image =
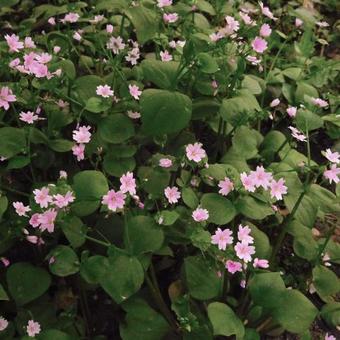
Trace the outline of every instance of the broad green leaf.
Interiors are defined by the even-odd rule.
[[[0,199],[0,222],[1,220],[3,215],[6,211],[8,207],[8,200],[6,196],[1,196]]]
[[[340,212],[340,208],[339,201],[335,195],[329,190],[317,184],[312,184],[310,188],[310,190],[307,195],[313,200],[314,205],[318,207],[322,212],[327,213],[333,213]]]
[[[329,326],[333,327],[337,327],[340,323],[340,302],[331,302],[324,305],[321,310],[321,315],[322,319],[326,321]]]
[[[139,3],[139,6],[131,7],[128,9],[124,10],[125,15],[129,18],[136,30],[137,38],[139,43],[143,44],[148,41],[152,39],[156,34],[158,30],[158,19],[155,11],[146,7]]]
[[[201,203],[202,208],[207,209],[209,213],[209,217],[208,221],[215,224],[220,225],[226,224],[232,220],[236,216],[236,211],[234,206],[231,201],[224,197],[218,194],[212,193],[207,193],[202,196]]]
[[[12,265],[8,268],[6,275],[7,282],[8,286],[8,290],[10,294],[18,305],[21,306],[36,299],[45,293],[49,287],[51,283],[51,278],[48,272],[41,268],[33,266],[29,263],[24,262],[20,262]]]
[[[144,80],[149,81],[156,85],[158,87],[164,89],[171,89],[174,84],[177,71],[179,64],[178,62],[172,62],[174,61],[167,62],[163,62],[159,60],[150,59],[146,59],[142,61],[141,66],[143,72]]]
[[[105,141],[116,144],[124,142],[130,138],[134,135],[134,126],[130,119],[126,115],[120,114],[114,114],[106,117],[101,120],[98,125],[98,131],[101,138]]]
[[[77,173],[73,179],[73,188],[75,193],[76,199],[75,203],[72,206],[73,211],[79,216],[85,216],[90,214],[94,212],[99,206],[102,196],[106,194],[109,189],[106,178],[101,172],[92,170],[86,170]]]
[[[298,80],[302,72],[302,69],[298,67],[289,67],[282,71],[283,74],[287,77],[294,80]]]
[[[30,162],[31,161],[29,157],[23,156],[17,155],[19,156],[15,156],[9,159],[7,167],[6,166],[7,170],[15,169],[19,169],[24,167],[28,165]]]
[[[74,90],[74,94],[77,100],[78,100],[85,105],[90,98],[96,96],[96,89],[99,85],[103,85],[103,81],[100,77],[93,75],[86,75],[76,79],[73,86]]]
[[[93,284],[98,284],[101,280],[107,274],[109,267],[109,262],[108,258],[100,255],[95,255],[90,257],[89,257],[81,261],[80,269],[80,273],[81,275],[88,283]]]
[[[17,128],[9,127],[0,128],[0,157],[10,158],[21,152],[25,150],[26,146],[26,137],[25,130]]]
[[[104,170],[109,174],[113,176],[120,177],[125,173],[129,171],[131,172],[135,169],[136,163],[135,159],[132,157],[119,157],[116,152],[112,152],[111,147],[110,149],[110,153],[109,153],[104,156],[103,167],[104,165]]]
[[[207,53],[203,52],[202,52],[197,55],[197,64],[200,71],[207,74],[211,74],[216,73],[219,69],[219,67],[216,61],[212,56]]]
[[[257,95],[262,93],[262,89],[258,81],[251,75],[245,75],[243,80],[242,83],[242,88],[248,89],[252,94]]]
[[[44,331],[43,331],[39,334],[38,339],[41,340],[74,340],[74,337],[66,333],[56,329],[49,329]]]
[[[223,336],[227,336],[236,335],[236,338],[241,339],[243,338],[245,331],[242,321],[240,320],[231,308],[227,305],[223,303],[217,302],[213,302],[208,305],[208,315],[209,319],[212,324],[213,328],[213,332],[215,336],[219,335]]]
[[[214,298],[219,294],[221,283],[221,279],[217,275],[216,270],[203,258],[199,256],[193,256],[185,258],[184,263],[184,272],[186,284],[189,292],[192,297],[199,300],[208,300]]]
[[[321,117],[314,113],[306,109],[299,109],[297,113],[295,120],[296,126],[302,131],[306,132],[307,130],[310,131],[318,129],[322,127],[323,125],[323,121]]]
[[[143,189],[150,194],[154,196],[164,196],[164,189],[169,185],[170,175],[168,171],[161,169],[157,169],[145,167],[140,167],[139,169],[138,176],[141,180]]]
[[[124,301],[139,290],[144,280],[144,272],[143,268],[141,264],[137,258],[124,255],[118,255],[113,258],[109,258],[109,265],[108,269],[107,274],[100,279],[100,283],[103,288],[113,299],[116,303],[120,303]]]
[[[198,206],[199,202],[199,200],[193,189],[189,187],[185,187],[183,188],[182,189],[182,199],[185,204],[192,209],[194,209]]]
[[[305,96],[317,98],[319,95],[318,96],[318,91],[311,85],[307,83],[301,81],[297,83],[297,86],[295,94],[295,98],[296,102],[305,102]]]
[[[164,90],[148,89],[143,92],[141,99],[141,111],[142,127],[145,133],[154,136],[178,132],[187,126],[191,118],[192,104],[190,98],[187,96],[178,92],[172,92]]]
[[[138,339],[157,340],[162,339],[167,333],[170,329],[169,325],[162,315],[158,313],[153,309],[144,301],[136,298],[137,299],[131,299],[122,304],[122,308],[126,311],[125,323],[120,323],[120,334],[123,340],[133,340]]]
[[[105,101],[98,97],[92,97],[87,100],[85,109],[93,113],[99,113],[107,110],[110,108],[111,104],[109,101]]]
[[[314,306],[310,300],[297,290],[293,289],[287,289],[277,296],[277,305],[273,312],[273,317],[283,328],[292,333],[300,334],[309,329],[310,326],[314,320],[318,313],[318,309]]]
[[[256,198],[251,196],[241,196],[237,201],[235,205],[236,208],[238,212],[239,213],[251,219],[257,220],[261,220],[269,216],[274,214],[274,210],[271,207],[269,203],[268,204],[263,202]]]
[[[129,250],[129,246],[133,255],[138,255],[149,252],[153,252],[161,248],[164,240],[164,235],[162,230],[159,225],[158,226],[152,217],[146,216],[135,216],[128,219],[127,224],[127,228],[125,236],[125,245]]]
[[[6,292],[1,284],[0,285],[0,301],[4,301],[4,300],[8,301],[9,299],[9,298]]]
[[[253,224],[248,224],[251,229],[251,234],[254,239],[254,244],[256,252],[254,256],[258,258],[266,259],[270,259],[269,258],[271,254],[271,246],[267,235]]]
[[[74,146],[74,142],[64,139],[53,139],[55,140],[50,140],[48,144],[51,149],[57,152],[69,152],[72,148]]]
[[[331,270],[321,265],[317,265],[313,270],[313,283],[318,294],[319,294],[320,298],[327,302],[333,301],[332,296],[335,296],[340,290],[340,282],[336,274]]]
[[[79,247],[84,244],[87,227],[84,225],[80,218],[79,218],[75,216],[67,216],[60,225],[63,232],[73,248],[75,248]]]
[[[77,256],[73,249],[67,246],[59,245],[50,252],[49,255],[51,260],[49,266],[51,273],[56,275],[62,277],[68,276],[77,273],[79,270],[79,261]]]

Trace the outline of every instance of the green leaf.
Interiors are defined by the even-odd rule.
[[[165,134],[178,132],[187,126],[191,118],[192,106],[191,99],[187,96],[178,92],[172,92],[164,90],[148,89],[143,91],[141,98],[141,111],[142,127],[145,133],[155,136]]]
[[[96,89],[99,85],[103,85],[103,82],[101,78],[97,76],[93,75],[85,75],[87,76],[83,76],[76,79],[73,86],[75,92],[74,94],[77,100],[81,101],[85,106],[87,102],[87,100],[96,95]]]
[[[7,271],[6,276],[8,287],[9,292],[17,304],[17,305],[21,306],[26,304],[34,300],[42,295],[46,292],[49,287],[51,283],[51,278],[48,272],[41,268],[33,266],[29,263],[24,262],[20,262],[14,264],[9,267]]]
[[[311,303],[309,299],[305,297],[302,293],[297,290],[293,289],[287,289],[277,296],[277,307],[273,311],[273,317],[276,321],[280,323],[283,328],[292,333],[296,333],[298,334],[302,333],[308,329],[314,320],[318,313],[317,308]]]
[[[334,272],[322,265],[317,265],[313,270],[313,283],[317,292],[322,300],[329,302],[333,301],[332,296],[337,294],[340,290],[340,284],[339,280],[337,276]]]
[[[129,249],[131,246],[131,254],[138,255],[149,252],[154,252],[162,247],[164,239],[164,235],[162,229],[156,223],[152,217],[146,216],[135,216],[128,219],[127,225],[127,231],[125,237],[125,243]]]
[[[63,232],[73,248],[75,248],[79,247],[84,244],[87,227],[84,225],[80,218],[79,218],[75,216],[67,216],[60,225]]]
[[[261,220],[269,216],[274,214],[274,212],[270,205],[252,196],[241,196],[237,201],[235,205],[236,208],[238,212],[239,213],[251,219],[256,220]]]
[[[313,97],[315,98],[319,97],[318,92],[313,86],[307,83],[301,81],[297,83],[297,87],[295,93],[295,101],[298,102],[305,102],[306,97],[305,96],[309,97]]]
[[[8,207],[8,200],[6,196],[0,196],[0,222],[1,220],[3,215],[6,211]]]
[[[253,224],[248,224],[251,229],[251,234],[254,239],[254,244],[256,252],[254,256],[264,259],[269,259],[269,258],[271,254],[271,246],[267,235]]]
[[[321,128],[323,125],[323,121],[321,117],[314,113],[306,109],[299,109],[296,116],[295,121],[297,128],[298,128],[304,132],[309,131],[315,130]]]
[[[114,152],[109,152],[111,153],[105,155],[104,158],[103,164],[105,171],[109,174],[113,176],[120,177],[125,173],[129,171],[133,171],[135,169],[136,163],[135,159],[132,157],[120,157]]]
[[[76,199],[75,203],[72,206],[73,211],[79,216],[84,216],[88,215],[92,213],[99,207],[100,201],[103,195],[107,193],[109,189],[106,178],[101,172],[92,170],[86,170],[77,173],[73,179],[73,188],[75,193]]]
[[[58,70],[56,69],[61,68],[63,72],[69,79],[74,80],[76,76],[76,70],[74,65],[72,61],[68,59],[65,59],[53,64],[52,67],[51,71]]]
[[[80,269],[80,273],[81,275],[88,283],[93,284],[98,284],[102,279],[105,275],[107,275],[109,267],[109,262],[108,258],[100,255],[96,255],[85,259],[81,261]]]
[[[321,316],[326,322],[330,327],[337,327],[340,323],[340,302],[331,302],[324,305],[321,310]]]
[[[99,113],[107,110],[110,108],[111,104],[109,101],[102,100],[101,98],[97,97],[92,97],[87,100],[85,108],[88,111],[94,113]]]
[[[69,335],[68,334],[56,329],[49,329],[39,334],[38,339],[41,340],[74,340],[74,337]]]
[[[113,258],[109,258],[109,265],[108,269],[107,274],[100,279],[100,283],[103,288],[113,299],[116,303],[120,303],[124,301],[139,290],[144,280],[144,271],[142,266],[138,259],[134,257],[130,257],[126,255],[118,255]]]
[[[208,221],[215,224],[220,225],[226,224],[232,220],[236,216],[236,211],[232,202],[218,194],[212,193],[202,195],[201,204],[202,208],[207,209],[209,213],[209,217]]]
[[[260,107],[255,96],[247,89],[243,89],[238,91],[235,97],[223,100],[221,107],[220,112],[221,117],[226,121],[230,123],[234,126],[236,126],[247,120],[247,114],[255,114],[256,111],[261,111]]]
[[[104,118],[99,122],[98,127],[98,131],[101,138],[105,141],[116,144],[124,142],[134,135],[134,126],[130,119],[126,115],[120,114],[115,114]]]
[[[0,156],[3,157],[10,158],[21,152],[25,150],[26,146],[26,137],[25,130],[17,128],[9,127],[0,128]]]
[[[176,73],[180,63],[171,61],[169,62],[163,62],[159,60],[150,59],[146,59],[142,61],[141,66],[143,72],[144,80],[150,82],[154,84],[158,87],[164,89],[171,89],[175,81],[176,77]]]
[[[188,288],[190,295],[196,299],[201,300],[208,300],[214,298],[219,294],[221,283],[221,279],[217,275],[216,271],[206,260],[199,256],[193,256],[185,258],[184,263],[184,272],[186,284]]]
[[[247,89],[252,93],[252,94],[257,95],[262,93],[262,89],[259,83],[255,78],[254,76],[250,75],[244,75],[244,78],[242,82],[242,88]]]
[[[340,212],[340,208],[339,203],[336,196],[329,190],[317,184],[312,184],[308,193],[308,195],[313,201],[314,205],[318,207],[323,213],[333,213]]]
[[[30,162],[31,161],[29,157],[23,156],[15,156],[8,160],[7,170],[15,169],[19,169],[24,167],[28,165]]]
[[[189,208],[194,209],[198,206],[199,202],[199,200],[193,189],[189,187],[185,188],[185,186],[182,190],[181,195],[182,193],[182,199],[183,201]]]
[[[155,11],[150,9],[146,7],[139,3],[139,6],[131,7],[124,11],[124,12],[131,22],[136,29],[137,39],[139,43],[143,44],[151,39],[155,36],[158,31],[158,19]]]
[[[161,169],[156,169],[145,167],[139,167],[138,177],[139,176],[144,190],[155,197],[164,195],[164,189],[169,185],[170,175],[168,171]]]
[[[294,80],[298,80],[302,72],[302,69],[298,67],[291,67],[282,71],[283,74],[287,77]]]
[[[279,272],[271,272],[269,273],[260,273],[256,274],[250,279],[249,284],[249,288],[251,296],[255,304],[259,305],[268,310],[272,310],[276,308],[278,303],[278,298],[286,288],[282,279]]]
[[[212,324],[213,328],[213,332],[215,336],[219,335],[223,336],[227,336],[236,335],[236,338],[243,338],[245,331],[242,321],[238,318],[232,309],[227,305],[223,303],[217,302],[213,302],[208,305],[208,315],[209,319]]]
[[[177,221],[180,216],[175,210],[172,211],[164,210],[159,213],[159,219],[160,217],[162,219],[162,223],[159,224],[163,225],[168,226],[172,225]]]
[[[237,153],[240,156],[246,158],[244,159],[249,159],[253,158],[257,155],[258,151],[257,147],[262,141],[262,136],[259,136],[258,132],[245,126],[240,126],[242,127],[237,128],[233,137],[232,136],[233,151]]]
[[[125,322],[120,324],[120,335],[123,340],[132,340],[139,339],[152,340],[156,340],[163,339],[164,337],[170,329],[169,325],[162,315],[158,313],[153,309],[144,301],[136,298],[137,299],[131,299],[124,303],[122,306],[126,313]]]
[[[71,150],[74,145],[74,142],[64,139],[55,139],[49,141],[49,147],[53,150],[57,152],[67,152]]]
[[[3,300],[8,301],[9,299],[9,298],[6,292],[1,284],[0,285],[0,301],[5,301]]]
[[[77,256],[73,249],[67,246],[59,245],[50,252],[49,256],[54,260],[50,262],[49,266],[51,273],[56,275],[62,277],[68,276],[77,273],[79,270],[79,261]]]
[[[198,67],[200,71],[207,74],[211,74],[216,73],[219,69],[219,67],[216,61],[212,56],[207,53],[203,52],[202,52],[197,55],[197,61]]]

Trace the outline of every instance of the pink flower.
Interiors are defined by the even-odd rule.
[[[164,168],[168,168],[172,166],[172,160],[167,158],[161,158],[159,161],[159,166],[163,167]]]
[[[295,107],[288,107],[286,110],[287,114],[291,117],[293,118],[295,117],[297,112],[297,108]]]
[[[301,19],[297,18],[295,18],[295,26],[298,27],[302,26],[303,25],[303,21]]]
[[[209,35],[210,38],[212,42],[215,42],[223,38],[223,35],[219,32],[215,33],[213,33]]]
[[[217,245],[220,250],[225,250],[227,246],[228,245],[232,244],[233,241],[232,232],[230,229],[226,229],[222,230],[219,228],[218,227],[214,235],[211,236],[211,243]]]
[[[246,263],[251,261],[251,255],[255,254],[255,247],[241,242],[239,242],[235,245],[234,249],[238,258],[242,260]]]
[[[80,31],[76,31],[75,33],[74,31],[73,38],[74,39],[78,41],[81,41],[82,37],[81,32]]]
[[[38,244],[39,240],[39,238],[37,236],[33,235],[28,235],[27,237],[26,235],[26,240],[31,243],[34,244]]]
[[[36,48],[36,46],[34,42],[31,37],[26,37],[24,40],[24,44],[25,48]]]
[[[125,202],[126,195],[123,192],[119,191],[116,192],[116,191],[112,189],[113,190],[109,190],[107,194],[103,196],[102,200],[102,204],[107,205],[109,210],[113,211],[114,212],[118,209],[123,209]]]
[[[253,243],[254,240],[252,236],[250,236],[251,229],[246,225],[247,226],[242,226],[240,223],[237,236],[239,241],[245,244],[249,244]]]
[[[240,281],[240,286],[241,288],[245,288],[246,286],[246,279],[245,281],[244,279]]]
[[[104,20],[104,16],[102,15],[96,15],[95,14],[94,19],[88,21],[92,24],[96,24]]]
[[[85,156],[84,153],[85,149],[85,145],[83,144],[77,144],[72,147],[73,155],[77,157],[77,161],[79,161],[84,160]]]
[[[10,102],[14,102],[16,101],[16,97],[13,93],[11,89],[7,87],[2,87],[0,91],[0,108],[2,107],[7,111],[9,108],[9,104]]]
[[[256,188],[255,189],[255,184],[252,176],[250,175],[248,175],[244,172],[240,174],[240,178],[243,185],[245,189],[246,190],[250,192],[254,192]]]
[[[325,149],[327,150],[323,152],[324,155],[330,162],[338,164],[340,163],[340,154],[337,152],[332,152],[331,149],[327,148],[329,149]]]
[[[114,28],[113,25],[109,24],[107,25],[106,26],[106,32],[110,34],[112,33]]]
[[[227,177],[225,177],[224,180],[219,181],[218,186],[219,187],[220,187],[219,193],[224,196],[227,196],[233,189],[234,191],[234,185],[232,181]]]
[[[274,196],[277,200],[281,200],[282,199],[282,195],[287,194],[287,189],[288,189],[285,185],[285,180],[282,178],[281,177],[278,181],[272,180],[270,184],[270,193],[272,198],[274,198]]]
[[[107,48],[112,50],[114,54],[119,54],[121,50],[123,50],[125,47],[126,46],[123,40],[119,35],[116,39],[116,37],[111,37],[108,43],[107,44]]]
[[[13,59],[9,64],[9,67],[13,69],[15,69],[19,64],[20,66],[20,59],[18,58]]]
[[[4,331],[8,326],[8,324],[9,324],[7,320],[1,316],[0,319],[0,331]]]
[[[172,204],[177,203],[181,196],[181,194],[178,190],[178,188],[174,186],[175,187],[168,187],[164,189],[164,192],[165,196],[168,200],[170,204]]]
[[[157,0],[157,5],[159,8],[168,7],[166,6],[171,6],[172,4],[172,0]]]
[[[53,47],[53,52],[56,54],[60,52],[61,48],[61,47],[56,45],[56,46]]]
[[[248,61],[253,65],[257,65],[262,61],[254,56],[247,56],[246,59]]]
[[[254,51],[261,54],[266,50],[268,46],[267,42],[263,39],[259,37],[256,37],[252,42],[251,44]]]
[[[41,329],[41,327],[39,323],[32,320],[29,320],[26,329],[27,332],[29,337],[34,337],[40,333]]]
[[[137,85],[133,85],[129,84],[129,90],[130,94],[134,99],[139,100],[139,98],[142,93]]]
[[[275,99],[270,103],[270,107],[272,108],[278,106],[280,104],[280,100],[277,98]]]
[[[267,24],[263,24],[260,29],[260,36],[265,37],[269,37],[271,35],[272,31],[269,25]]]
[[[120,178],[120,184],[121,182],[120,191],[124,193],[130,192],[128,193],[131,195],[135,195],[136,193],[136,183],[132,172],[127,172],[127,173],[122,175]]]
[[[256,169],[256,171],[251,171],[250,177],[251,175],[255,187],[259,187],[262,186],[266,191],[270,185],[270,183],[272,179],[272,174],[268,172],[267,173],[263,167],[264,166],[257,166]]]
[[[89,143],[91,138],[91,133],[88,131],[92,128],[89,126],[82,126],[78,127],[78,130],[73,130],[73,140],[78,143],[80,144],[84,144]]]
[[[29,111],[25,112],[21,112],[19,116],[19,119],[22,121],[27,123],[28,124],[32,124],[37,120],[40,118],[33,112]]]
[[[72,192],[70,191],[68,191],[64,196],[60,194],[57,194],[53,196],[53,204],[57,206],[58,208],[62,208],[67,207],[70,203],[74,202],[75,198]]]
[[[40,189],[36,189],[33,191],[35,202],[42,208],[47,208],[50,202],[51,204],[52,200],[52,196],[49,195],[49,188],[45,187],[43,187],[39,190]]]
[[[30,211],[31,210],[29,206],[23,206],[25,205],[21,202],[17,201],[18,202],[13,202],[13,207],[15,208],[16,212],[19,216],[23,216],[27,217],[26,213]]]
[[[264,259],[261,259],[255,258],[253,264],[254,268],[268,268],[269,266],[268,260]]]
[[[291,126],[287,127],[291,130],[291,134],[293,138],[297,139],[299,141],[306,141],[306,137],[302,132],[295,128]]]
[[[64,18],[60,21],[64,23],[66,22],[73,23],[77,22],[80,17],[79,14],[71,12],[67,14],[66,14]]]
[[[313,98],[311,99],[313,104],[321,108],[324,108],[328,106],[328,102],[320,98]]]
[[[178,19],[178,14],[176,13],[164,13],[163,15],[163,19],[165,23],[175,23]]]
[[[336,183],[340,182],[339,181],[339,177],[338,177],[340,174],[340,168],[337,168],[336,164],[332,164],[330,169],[325,171],[324,172],[324,177],[329,180],[330,184],[331,183],[334,181]]]
[[[18,36],[14,34],[10,35],[6,35],[4,36],[6,41],[9,48],[9,52],[19,52],[19,50],[24,48],[24,46],[23,42],[20,42]]]
[[[261,8],[262,14],[273,20],[277,20],[277,18],[275,18],[269,8],[270,7],[265,6],[264,7],[262,2],[259,2],[259,4]]]
[[[136,65],[138,60],[140,57],[140,51],[138,47],[136,47],[134,48],[127,53],[129,54],[125,57],[126,61],[130,62],[132,66],[133,65]]]
[[[202,159],[206,157],[206,153],[204,149],[201,147],[203,146],[202,143],[199,143],[197,142],[193,144],[188,144],[186,147],[186,155],[188,159],[193,161],[197,163],[201,161]]]
[[[336,337],[330,334],[326,333],[324,340],[336,340]]]
[[[225,266],[228,272],[232,274],[235,274],[237,272],[242,272],[242,264],[240,262],[229,260],[227,260]]]
[[[33,228],[37,228],[40,224],[39,219],[40,214],[36,213],[32,215],[29,221],[29,223]]]
[[[103,85],[99,85],[96,90],[96,94],[105,98],[109,98],[109,97],[114,95],[114,91],[112,90],[110,86],[106,85],[102,86]]]
[[[5,257],[1,257],[0,260],[6,268],[7,267],[10,265],[10,261],[6,258]]]
[[[209,213],[207,209],[200,208],[198,207],[197,209],[192,212],[192,216],[195,221],[198,222],[206,221],[209,217]]]
[[[225,19],[227,23],[227,30],[231,33],[237,32],[239,29],[239,22],[232,17],[230,16],[226,16]]]
[[[246,13],[244,13],[241,11],[240,10],[239,14],[241,18],[246,25],[250,25],[254,22],[253,21],[250,16]]]
[[[160,54],[161,60],[164,62],[168,62],[172,60],[173,58],[171,54],[166,50],[165,51],[161,51]]]
[[[316,24],[317,25],[322,28],[329,27],[330,25],[325,21],[320,21],[316,22]]]
[[[40,224],[40,230],[42,231],[46,230],[50,233],[52,233],[54,230],[54,226],[55,220],[57,216],[57,211],[54,209],[50,209],[39,215],[38,221]]]
[[[56,22],[54,17],[50,17],[48,20],[48,23],[52,26],[56,25]]]

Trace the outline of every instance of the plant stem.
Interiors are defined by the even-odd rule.
[[[159,309],[162,313],[168,322],[171,327],[177,332],[178,328],[176,321],[168,307],[164,301],[160,291],[159,288],[155,272],[153,266],[152,262],[149,269],[151,277],[151,279],[147,272],[145,275],[145,279],[148,286]]]
[[[335,224],[329,231],[324,243],[320,249],[318,254],[317,259],[317,260],[319,264],[322,255],[327,246],[328,242],[330,241],[331,237],[333,234],[337,226]]]
[[[98,244],[106,247],[110,247],[111,245],[111,243],[106,242],[98,240],[89,236],[85,235],[84,236],[86,239]]]
[[[11,188],[1,184],[0,187],[1,190],[5,190],[19,195],[27,197],[30,197],[30,194],[14,189]]]

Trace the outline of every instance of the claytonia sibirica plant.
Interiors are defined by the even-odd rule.
[[[340,209],[340,113],[337,93],[340,69],[335,44],[338,35],[334,1],[272,1],[180,0],[0,1],[0,339],[121,339],[125,340],[196,339],[335,339],[339,337],[339,281],[337,276],[340,259],[339,233]]]

